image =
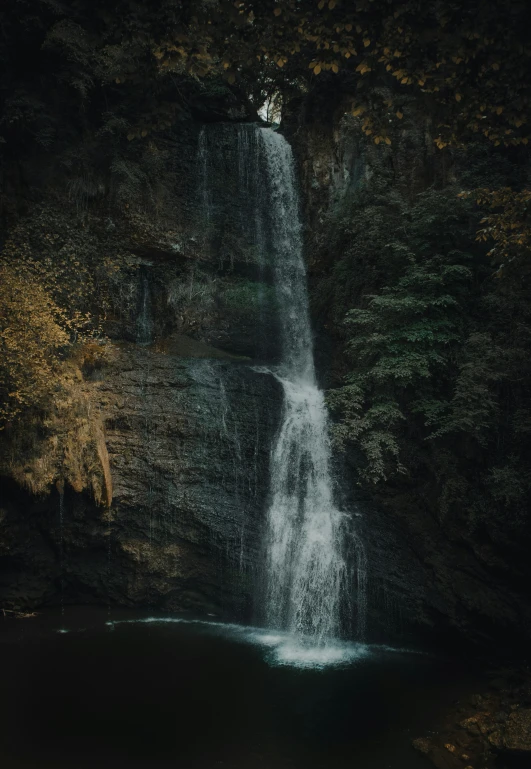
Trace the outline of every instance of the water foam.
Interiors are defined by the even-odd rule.
[[[276,632],[261,628],[230,623],[224,623],[207,620],[191,619],[176,617],[147,617],[149,618],[122,620],[110,620],[105,623],[111,630],[120,625],[137,624],[171,624],[195,626],[204,631],[213,631],[216,635],[226,637],[233,641],[254,645],[263,649],[265,661],[272,666],[285,666],[294,668],[311,669],[317,670],[326,668],[350,665],[360,660],[368,658],[376,647],[358,643],[329,640],[326,645],[316,645],[311,637],[292,634],[288,632]]]

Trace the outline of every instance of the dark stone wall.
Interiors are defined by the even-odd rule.
[[[280,395],[275,379],[256,372],[247,364],[227,359],[182,356],[123,343],[113,364],[100,374],[95,403],[103,420],[113,484],[113,502],[110,509],[98,508],[88,496],[66,489],[62,503],[57,488],[43,499],[35,499],[5,479],[1,488],[0,559],[0,604],[25,609],[49,603],[104,603],[135,606],[151,606],[170,611],[186,609],[249,619],[260,559],[261,532],[267,495],[269,450],[279,411]],[[204,345],[195,352],[205,355]]]

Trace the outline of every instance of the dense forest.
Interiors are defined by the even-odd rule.
[[[262,597],[263,515],[274,490],[268,481],[283,413],[280,375],[270,381],[263,375],[282,360],[282,323],[273,260],[276,236],[298,243],[299,233],[278,230],[276,219],[287,181],[266,201],[265,151],[253,127],[271,128],[292,147],[318,380],[330,419],[331,464],[366,551],[350,546],[358,561],[341,620],[347,637],[367,604],[367,639],[386,643],[387,635],[525,655],[531,635],[531,283],[531,84],[531,7],[526,0],[199,0],[114,0],[8,0],[0,11],[0,610],[18,616],[49,605],[88,604],[209,613],[231,621],[254,620]],[[468,762],[446,764],[437,751],[435,766],[463,769]]]

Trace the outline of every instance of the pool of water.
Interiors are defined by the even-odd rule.
[[[0,652],[2,660],[2,695],[0,699],[0,763],[3,769],[118,769],[352,769],[427,769],[429,762],[410,747],[412,738],[425,735],[441,711],[463,693],[470,676],[461,663],[440,656],[381,646],[337,644],[324,651],[297,644],[283,634],[212,622],[83,608],[46,612],[32,619],[4,619],[0,624]]]

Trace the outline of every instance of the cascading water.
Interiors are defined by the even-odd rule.
[[[59,496],[59,515],[60,537],[60,549],[59,553],[60,567],[61,605],[61,613],[64,618],[64,485],[61,483],[58,488]]]
[[[141,286],[140,309],[137,317],[136,326],[136,340],[138,344],[145,345],[150,345],[153,341],[153,323],[151,309],[151,299],[148,276],[143,270],[141,273]]]
[[[265,373],[273,374],[283,387],[283,410],[280,427],[271,452],[269,504],[265,536],[266,583],[265,590],[265,623],[270,628],[288,633],[300,646],[325,648],[328,641],[342,637],[345,615],[357,614],[357,637],[362,638],[365,612],[365,563],[362,545],[352,530],[352,517],[339,510],[334,501],[327,413],[324,397],[317,384],[315,369],[294,159],[289,143],[274,130],[247,124],[234,128],[227,126],[202,129],[199,145],[200,200],[206,229],[225,226],[221,213],[227,193],[218,180],[210,180],[211,170],[224,179],[228,190],[231,182],[218,172],[232,169],[222,154],[230,149],[238,155],[233,166],[236,179],[237,197],[231,202],[238,211],[236,225],[255,253],[255,261],[263,285],[266,268],[271,276],[276,296],[275,306],[280,348],[278,365],[260,368]],[[349,598],[354,590],[356,594],[355,608]],[[351,563],[356,565],[352,575]]]
[[[302,250],[301,226],[293,157],[290,146],[282,136],[270,129],[261,129],[268,180],[270,236],[270,250],[277,295],[281,337],[281,362],[276,375],[283,387],[284,397],[282,423],[272,453],[270,473],[270,505],[268,513],[266,550],[267,574],[266,620],[270,626],[285,629],[307,639],[312,644],[322,645],[329,639],[340,637],[342,629],[342,607],[348,597],[350,583],[346,549],[350,519],[334,505],[326,405],[316,380],[305,271]],[[358,631],[362,626],[364,577],[358,573]],[[362,560],[360,545],[356,540],[358,565]]]

